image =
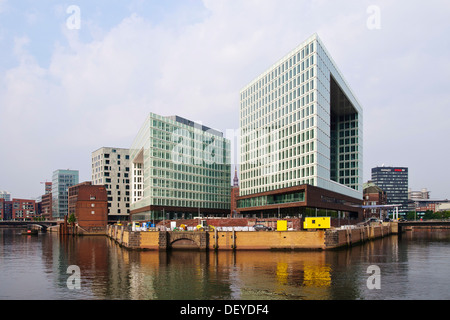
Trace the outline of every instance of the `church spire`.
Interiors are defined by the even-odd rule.
[[[237,187],[239,186],[239,182],[237,173],[237,169],[235,166],[235,176],[233,180],[233,187]]]

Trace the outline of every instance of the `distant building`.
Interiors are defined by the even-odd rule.
[[[36,201],[36,216],[40,218],[42,218],[46,220],[51,220],[52,218],[52,182],[45,182],[45,185],[44,194],[38,197]]]
[[[45,193],[46,195],[52,193],[52,182],[45,182]]]
[[[0,220],[5,220],[4,213],[4,209],[5,199],[1,198],[0,199]]]
[[[5,201],[5,199],[1,198],[0,199],[0,207],[1,219],[4,220],[12,220],[12,210],[13,204],[12,206],[12,201]]]
[[[6,201],[11,201],[11,195],[10,193],[6,191],[0,190],[0,199],[4,199]]]
[[[446,200],[441,202],[437,205],[436,210],[439,211],[450,211],[450,201],[448,200]]]
[[[430,192],[425,188],[424,188],[419,191],[414,191],[410,189],[408,189],[408,211],[421,211],[425,212],[428,210],[430,210],[434,212],[437,211],[437,204],[433,204],[433,202],[427,201],[423,201],[425,200],[429,200],[430,198]]]
[[[366,182],[363,187],[363,206],[378,206],[387,204],[387,197],[386,192],[376,185],[372,181]],[[366,219],[371,217],[375,217],[379,218],[380,212],[383,216],[387,216],[387,209],[373,208],[364,208],[364,218]]]
[[[35,200],[25,199],[14,199],[10,202],[12,202],[12,220],[25,220],[32,220],[36,215],[36,204]]]
[[[420,191],[413,191],[410,189],[408,189],[408,199],[413,201],[418,200],[423,200],[430,199],[430,191],[429,191],[425,188],[424,188]]]
[[[96,185],[105,185],[108,197],[108,218],[110,221],[129,220],[131,197],[131,186],[130,181],[131,177],[129,157],[129,149],[118,148],[102,147],[92,153],[92,182]]]
[[[68,213],[68,191],[69,187],[73,186],[79,183],[79,172],[76,170],[57,170],[53,172],[52,181],[52,218],[57,219],[63,219]]]
[[[387,204],[400,205],[399,212],[408,212],[408,168],[404,167],[378,167],[372,168],[372,182],[386,192],[387,198]]]
[[[94,185],[90,182],[85,182],[69,187],[69,215],[74,214],[76,218],[76,222],[81,231],[92,233],[100,233],[105,232],[108,218],[108,204],[106,187],[103,185]]]
[[[43,195],[42,195],[40,207],[40,216],[44,218],[46,220],[51,220],[52,218],[52,194],[50,191],[50,193]]]
[[[26,221],[31,220],[36,217],[37,211],[37,206],[35,200],[25,199],[12,199],[11,201],[7,201],[6,202],[4,198],[0,198],[0,219],[3,220]]]

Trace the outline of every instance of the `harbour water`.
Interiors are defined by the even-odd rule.
[[[450,261],[450,230],[415,231],[383,238],[350,248],[323,252],[275,252],[241,251],[203,252],[183,251],[161,252],[148,251],[144,252],[130,251],[121,247],[107,237],[72,237],[62,238],[56,234],[50,233],[28,236],[21,235],[19,229],[0,229],[0,300],[210,300],[418,300],[450,300],[450,277],[447,272]]]

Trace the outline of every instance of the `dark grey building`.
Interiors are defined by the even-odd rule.
[[[372,181],[384,191],[386,192],[387,196],[387,204],[396,204],[400,205],[399,210],[400,212],[404,212],[408,211],[408,168],[404,167],[383,167],[378,167],[372,168]]]

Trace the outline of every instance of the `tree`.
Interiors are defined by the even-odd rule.
[[[76,221],[76,217],[74,213],[72,213],[68,218],[68,223],[71,224],[75,223]]]
[[[429,210],[427,210],[424,215],[423,218],[425,220],[430,220],[434,218],[434,216],[433,211]]]
[[[406,215],[406,219],[409,220],[416,220],[417,216],[416,212],[414,211],[409,211]]]

